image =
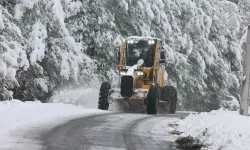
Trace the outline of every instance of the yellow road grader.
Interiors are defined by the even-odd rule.
[[[111,88],[111,84],[108,82],[102,82],[100,89],[98,105],[98,109],[104,110],[108,110],[110,105],[114,99],[117,100],[126,102],[130,107],[134,107],[135,101],[142,102],[138,104],[142,105],[146,110],[148,114],[157,114],[157,112],[174,114],[176,110],[177,97],[177,93],[175,87],[167,85],[167,79],[168,75],[165,69],[165,52],[163,49],[163,44],[162,40],[156,38],[146,37],[128,37],[122,44],[120,48],[119,55],[119,64],[118,68],[119,74],[119,86],[115,88]]]

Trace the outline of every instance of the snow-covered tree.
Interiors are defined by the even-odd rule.
[[[26,39],[22,36],[20,29],[18,28],[16,20],[13,17],[1,4],[0,6],[0,59],[0,100],[8,99],[12,98],[13,94],[13,92],[9,90],[12,89],[19,85],[18,81],[16,79],[16,75],[17,71],[26,70],[29,68],[29,62],[27,58],[26,52],[27,46],[26,48],[25,43],[27,43]]]
[[[57,88],[71,84],[79,85],[88,83],[92,78],[103,80],[111,79],[115,77],[114,69],[117,65],[117,52],[122,40],[130,35],[149,36],[161,38],[166,42],[164,46],[167,56],[167,71],[170,77],[169,83],[178,89],[179,107],[183,109],[203,111],[225,107],[231,107],[233,102],[239,98],[240,79],[242,72],[242,56],[246,35],[246,26],[250,21],[250,4],[248,0],[231,1],[225,0],[73,0],[17,0],[13,8],[0,6],[0,30],[1,34],[0,61],[1,83],[0,87],[2,95],[11,95],[11,90],[15,98],[26,100],[40,99],[45,100]],[[10,56],[18,61],[11,61]]]
[[[56,88],[64,84],[75,83],[81,84],[86,82],[86,76],[93,77],[95,68],[95,62],[86,55],[82,43],[76,41],[72,36],[65,24],[65,20],[78,13],[82,10],[82,3],[79,1],[74,1],[49,0],[45,1],[19,1],[15,8],[15,18],[23,22],[20,27],[28,40],[28,46],[31,48],[26,52],[28,53],[31,66],[32,73],[30,74],[23,73],[20,80],[25,81],[27,77],[30,79],[29,86],[23,85],[21,88],[25,87],[27,90],[31,90],[32,96],[39,99],[43,99]]]

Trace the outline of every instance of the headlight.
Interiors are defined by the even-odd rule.
[[[145,74],[141,71],[137,71],[137,75],[139,76],[143,76]]]
[[[126,73],[125,71],[120,71],[120,75],[122,76],[127,74]]]
[[[128,40],[128,42],[126,43],[132,44],[135,42],[132,40]]]
[[[153,40],[149,40],[149,42],[147,43],[151,44],[155,44],[155,41]]]

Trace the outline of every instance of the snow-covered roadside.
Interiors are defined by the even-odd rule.
[[[105,112],[98,110],[83,108],[83,107],[70,104],[50,103],[44,104],[38,101],[34,102],[22,102],[18,100],[13,100],[7,101],[0,102],[0,149],[37,149],[42,148],[42,144],[36,136],[38,135],[37,132],[44,133],[56,126],[65,123],[70,120],[77,118],[96,114],[105,113]],[[32,129],[36,134],[32,133]]]
[[[199,140],[202,145],[206,145],[202,149],[214,150],[218,149],[223,150],[250,150],[250,117],[244,116],[239,115],[239,113],[235,111],[226,111],[222,110],[213,111],[209,113],[191,114],[183,120],[178,120],[171,122],[170,127],[170,132],[180,133],[182,134],[176,136],[181,137],[185,137],[192,136],[195,140]]]

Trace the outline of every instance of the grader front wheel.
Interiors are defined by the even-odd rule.
[[[111,88],[111,84],[107,82],[103,82],[100,88],[99,98],[98,105],[98,109],[104,110],[108,110],[109,106],[109,100],[108,102],[109,96],[109,91]]]
[[[149,90],[148,94],[147,103],[147,114],[157,114],[157,108],[158,92],[158,88],[159,87],[152,85]]]

